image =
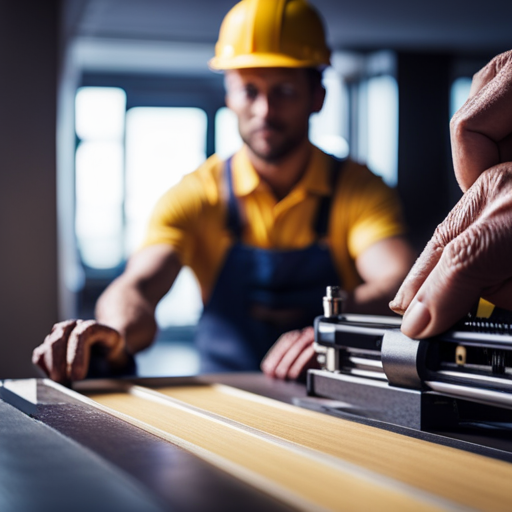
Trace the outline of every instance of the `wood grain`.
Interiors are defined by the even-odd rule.
[[[508,463],[352,422],[303,409],[226,386],[212,384],[211,386],[175,387],[160,388],[158,392],[273,435],[333,456],[395,479],[414,487],[472,508],[493,511],[512,511],[512,466]]]
[[[242,407],[247,417],[251,417],[256,401],[246,399],[255,396],[248,393],[233,396],[226,392],[226,387],[207,387],[182,388],[181,397],[208,403],[207,410],[216,401],[222,410],[222,401],[228,409],[239,409],[231,420],[227,415],[225,420],[212,414],[168,398],[152,391],[134,386],[130,392],[89,395],[94,400],[120,417],[176,444],[192,452],[253,485],[301,510],[343,510],[424,511],[453,509],[450,503],[439,501],[425,493],[417,492],[374,474],[292,442],[269,435],[266,430],[281,430],[278,418],[269,418],[269,424],[260,430],[237,422],[245,414],[239,414]],[[268,409],[268,404],[260,403],[253,419],[264,412],[261,407]],[[165,388],[165,393],[179,392],[177,388]],[[286,406],[281,415],[286,413],[288,407],[295,410],[293,406]],[[271,399],[270,409],[275,407]]]

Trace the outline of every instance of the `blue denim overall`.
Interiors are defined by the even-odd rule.
[[[291,250],[263,249],[245,245],[241,241],[243,228],[237,200],[233,190],[231,163],[231,158],[226,162],[225,175],[228,191],[227,226],[236,241],[228,253],[210,298],[197,327],[196,342],[201,358],[201,373],[236,371],[258,371],[261,360],[280,335],[287,331],[312,325],[314,318],[322,313],[322,298],[325,294],[326,286],[341,284],[325,240],[328,228],[332,195],[324,196],[320,201],[315,227],[316,241],[305,249]],[[339,174],[340,162],[334,158],[331,173],[332,190]]]

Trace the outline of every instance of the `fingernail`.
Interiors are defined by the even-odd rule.
[[[403,315],[405,311],[404,307],[403,306],[403,294],[401,289],[399,289],[396,295],[392,301],[389,304],[390,309],[396,313]]]
[[[404,311],[401,305],[401,301],[400,301],[395,298],[395,299],[391,301],[388,305],[391,310],[396,313],[402,315],[404,314]]]
[[[415,298],[405,313],[403,319],[401,327],[402,332],[407,336],[414,338],[422,333],[431,321],[431,316],[429,311],[425,305],[417,300]]]

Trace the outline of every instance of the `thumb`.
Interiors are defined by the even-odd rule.
[[[471,279],[463,268],[454,266],[451,251],[445,250],[440,260],[424,282],[411,302],[404,315],[401,328],[402,332],[412,338],[424,338],[433,336],[442,332],[451,327],[469,311],[478,300],[481,295],[481,288],[479,283]]]
[[[450,327],[467,313],[481,296],[499,306],[507,309],[512,307],[512,238],[510,234],[512,226],[512,171],[509,164],[501,164],[483,173],[436,231],[437,237],[442,232],[444,240],[450,240],[443,249],[441,257],[433,269],[418,288],[406,310],[401,330],[410,337],[421,338],[432,336]]]
[[[468,240],[468,248],[475,244],[471,239],[467,239],[468,235],[467,231],[479,217],[487,201],[486,193],[482,185],[482,180],[478,181],[460,200],[445,219],[436,229],[433,235],[401,286],[395,298],[390,304],[390,309],[399,314],[403,314],[407,311],[412,312],[412,303],[420,291],[433,282],[438,286],[442,276],[437,276],[448,264],[446,251],[450,244],[456,250],[465,251],[466,247],[457,245],[463,240]],[[457,244],[453,242],[462,236],[466,238],[461,238]]]
[[[499,229],[495,224],[484,219],[476,222],[450,242],[444,250],[440,260],[421,286],[405,313],[402,325],[402,332],[411,338],[424,338],[433,336],[451,327],[468,312],[481,296],[496,303],[494,299],[508,293],[511,287],[509,262],[512,246],[506,229]]]

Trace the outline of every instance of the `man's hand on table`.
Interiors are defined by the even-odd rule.
[[[453,159],[457,179],[465,195],[439,227],[410,272],[390,306],[393,311],[404,315],[402,330],[408,337],[423,338],[435,335],[450,327],[474,306],[480,296],[505,309],[512,309],[512,50],[496,57],[474,77],[469,99],[453,118],[451,124]]]
[[[92,345],[99,345],[105,352],[106,359],[113,364],[122,363],[125,358],[125,343],[119,332],[105,325],[100,324],[93,320],[67,320],[54,325],[50,333],[41,345],[34,349],[32,359],[33,363],[40,367],[51,379],[61,383],[71,381],[80,380],[86,377],[89,366]]]
[[[265,375],[275,378],[284,379],[296,379],[308,368],[318,367],[316,360],[315,352],[313,348],[314,336],[314,331],[313,327],[308,327],[304,329],[292,331],[283,334],[271,348],[261,363],[261,369]]]

